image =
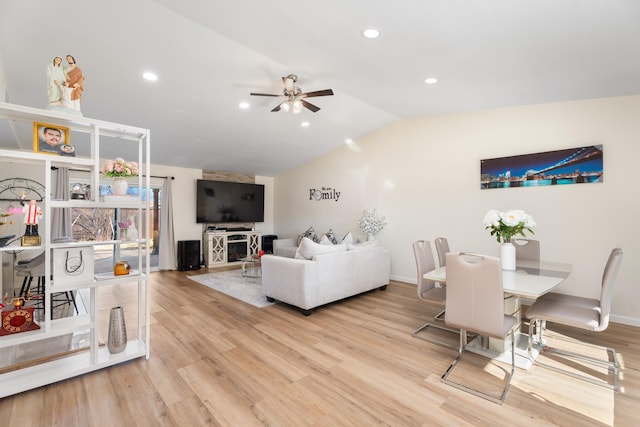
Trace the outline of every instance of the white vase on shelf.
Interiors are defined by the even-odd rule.
[[[127,195],[128,187],[128,183],[126,179],[124,178],[116,178],[113,183],[112,188],[114,195],[117,195],[122,196]]]
[[[500,254],[501,266],[503,270],[516,270],[516,251],[515,247],[512,243],[508,242],[504,243],[500,246]]]

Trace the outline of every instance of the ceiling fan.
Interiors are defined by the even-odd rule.
[[[282,78],[284,84],[283,95],[273,94],[257,93],[251,92],[250,95],[255,96],[264,96],[275,97],[284,96],[286,99],[270,111],[275,112],[282,110],[286,112],[291,110],[295,113],[299,113],[302,109],[304,107],[315,113],[320,110],[320,108],[306,101],[304,98],[323,96],[333,95],[332,89],[328,89],[310,92],[303,92],[299,87],[294,84],[297,82],[297,77],[294,73]]]

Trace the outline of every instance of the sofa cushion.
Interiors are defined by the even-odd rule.
[[[283,247],[276,249],[274,249],[274,255],[284,257],[291,258],[295,258],[295,256],[297,252],[298,247],[296,246],[286,246],[288,247]]]
[[[347,232],[343,238],[341,243],[347,244],[351,244],[355,243],[351,231]]]
[[[331,241],[327,235],[323,235],[319,243],[319,244],[324,245],[332,245],[335,243]]]
[[[300,243],[297,250],[295,257],[297,259],[304,259],[311,260],[314,256],[327,253],[346,251],[347,247],[343,244],[333,245],[322,245],[318,243],[313,242],[311,239],[304,237]]]
[[[298,240],[298,244],[300,244],[304,237],[308,238],[314,242],[318,243],[320,240],[317,236],[316,232],[313,226],[310,226],[305,232],[300,235]]]
[[[332,229],[328,229],[330,230],[322,237],[326,237],[332,244],[338,244],[338,242]]]

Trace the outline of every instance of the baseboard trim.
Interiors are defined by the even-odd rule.
[[[403,282],[411,284],[417,284],[417,280],[416,277],[410,277],[394,275],[390,275],[390,279],[396,281]]]
[[[611,322],[616,323],[624,324],[629,326],[640,327],[640,319],[631,317],[611,314],[610,317]]]

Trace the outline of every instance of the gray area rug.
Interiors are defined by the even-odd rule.
[[[205,286],[252,305],[260,308],[275,304],[268,301],[263,293],[261,278],[241,277],[241,270],[235,269],[212,273],[187,276],[190,279]]]

